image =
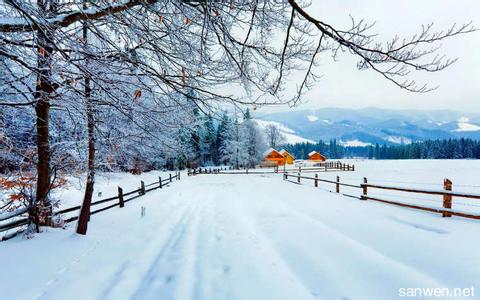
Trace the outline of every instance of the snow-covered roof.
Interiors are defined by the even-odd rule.
[[[272,152],[277,152],[278,154],[278,151],[273,148],[270,148],[266,150],[263,154],[265,156],[266,156]]]
[[[289,155],[293,157],[293,155],[289,153],[289,152],[284,149],[283,149],[279,151],[281,152],[280,153],[284,156],[288,154]]]
[[[317,153],[320,154],[316,151],[313,151],[309,153],[308,156],[312,156],[312,155]]]

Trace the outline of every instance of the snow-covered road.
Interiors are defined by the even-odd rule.
[[[349,198],[306,186],[284,182],[280,175],[263,176],[227,175],[203,175],[194,177],[186,177],[167,188],[153,192],[127,204],[124,209],[115,209],[93,216],[87,237],[75,236],[72,229],[54,230],[38,235],[32,240],[16,239],[0,244],[1,269],[0,276],[0,299],[250,299],[396,299],[400,288],[422,287],[480,288],[480,242],[478,238],[480,223],[458,218],[445,219],[438,215]],[[146,217],[140,217],[140,206],[146,207]]]

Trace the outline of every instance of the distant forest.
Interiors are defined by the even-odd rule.
[[[333,159],[363,157],[373,159],[445,159],[480,158],[480,141],[462,138],[461,139],[431,140],[398,145],[377,144],[370,146],[344,146],[340,144],[334,139],[328,142],[320,141],[316,144],[308,143],[286,144],[285,149],[295,156],[296,159],[306,159],[311,151],[318,151],[328,158]]]

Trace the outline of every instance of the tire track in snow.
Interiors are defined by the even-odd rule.
[[[65,266],[60,268],[51,279],[47,280],[43,290],[35,294],[35,296],[31,299],[37,300],[54,297],[55,299],[56,290],[51,290],[62,281],[65,281],[64,276],[67,273],[75,272],[74,267],[80,263],[81,261],[89,258],[95,250],[99,251],[110,245],[107,241],[114,241],[118,244],[119,243],[128,244],[128,237],[136,235],[132,232],[139,229],[134,226],[129,226],[125,231],[125,227],[121,235],[108,235],[101,239],[95,241],[92,247],[90,247],[84,252],[79,255]],[[111,277],[106,284],[107,287],[100,293],[101,297],[98,299],[107,299],[111,291],[120,283],[118,279],[131,265],[130,259],[128,259],[122,263],[119,268]],[[175,211],[178,207],[183,208],[183,214],[186,213],[188,206],[179,204],[171,205],[173,203],[163,202],[155,209],[167,209]],[[174,213],[172,214],[167,214],[167,218],[153,224],[152,227],[158,227],[170,223],[178,215]],[[122,218],[121,220],[113,219],[110,225],[112,226],[117,223],[125,221]],[[132,207],[127,207],[127,209],[135,209]],[[69,285],[68,279],[67,281],[66,285]],[[163,207],[168,205],[168,208]]]
[[[183,227],[186,227],[188,222],[190,222],[191,216],[196,209],[196,207],[190,200],[195,193],[189,190],[185,193],[181,190],[172,195],[169,199],[170,205],[168,208],[162,208],[156,207],[156,209],[162,209],[167,213],[167,217],[160,223],[156,223],[152,224],[140,232],[144,246],[138,250],[142,251],[129,259],[130,267],[124,272],[122,280],[116,280],[113,276],[110,280],[114,283],[110,290],[103,291],[102,296],[97,299],[118,299],[118,297],[125,297],[125,290],[130,294],[129,300],[140,294],[142,283],[145,289],[155,290],[152,286],[149,287],[142,279],[149,275],[160,282],[163,275],[166,283],[173,281],[173,276],[162,274],[166,268],[155,269],[156,266],[164,265],[158,260],[165,259],[160,256],[159,252],[165,252],[167,257],[169,245],[171,247],[175,239],[180,240],[178,236]],[[130,279],[135,278],[135,280]]]
[[[243,244],[242,250],[247,252],[253,262],[253,269],[249,269],[243,276],[247,277],[251,276],[260,280],[265,286],[259,288],[248,296],[240,294],[241,299],[313,299],[314,297],[309,289],[300,279],[277,249],[270,239],[260,230],[251,213],[247,208],[245,204],[245,199],[251,198],[251,191],[258,191],[254,185],[247,190],[239,189],[228,193],[230,200],[232,201],[230,211],[234,213],[230,216],[234,221],[234,225],[233,230],[237,239],[240,239]],[[255,197],[257,201],[262,199],[256,192]],[[272,194],[267,194],[270,199]]]
[[[192,299],[196,300],[229,299],[314,299],[309,291],[297,279],[266,238],[260,235],[240,204],[246,196],[244,192],[240,192],[242,184],[235,182],[213,182],[202,179],[193,187],[201,197],[196,197],[202,207],[198,215],[196,248],[193,253],[195,265],[187,270],[194,273],[184,276],[188,278],[195,277],[193,289],[184,289],[184,293],[169,294],[162,290],[163,299]]]
[[[376,267],[382,266],[383,278],[395,278],[404,282],[408,282],[412,284],[403,286],[423,286],[444,287],[448,285],[442,283],[423,272],[400,262],[379,252],[372,248],[344,234],[307,213],[299,211],[295,206],[289,205],[283,200],[285,196],[279,195],[271,205],[275,205],[277,209],[281,208],[285,219],[289,218],[289,227],[297,226],[297,232],[313,232],[310,242],[316,241],[321,246],[323,251],[311,251],[311,247],[301,243],[294,244],[292,240],[283,240],[278,230],[282,228],[275,218],[269,218],[275,222],[261,227],[271,227],[269,236],[276,235],[277,245],[280,249],[284,249],[283,254],[290,257],[289,263],[303,281],[318,295],[322,294],[322,290],[316,291],[317,281],[310,278],[305,278],[305,269],[298,270],[299,260],[303,260],[316,269],[324,267],[328,274],[321,280],[328,282],[327,286],[332,287],[336,285],[335,278],[350,279],[364,282],[364,291],[368,283],[368,275],[378,276]],[[365,272],[365,267],[356,268],[356,260],[361,266],[367,261],[371,262],[371,274]],[[270,199],[271,195],[259,189],[263,195],[257,195],[262,199]],[[346,249],[344,255],[345,260],[338,261],[339,256],[342,252],[342,249]],[[393,296],[397,289],[389,289]],[[369,290],[375,290],[379,286],[373,286]],[[259,211],[265,218],[265,211]],[[402,280],[402,273],[408,280]],[[325,255],[334,260],[325,259]],[[337,289],[341,290],[342,283]]]
[[[141,235],[145,242],[144,245],[143,253],[138,253],[142,256],[148,256],[150,251],[157,251],[157,248],[164,247],[166,242],[165,239],[152,239],[153,228],[162,227],[169,224],[177,224],[185,217],[188,212],[188,206],[183,206],[183,210],[176,210],[180,205],[173,207],[169,207],[176,213],[169,214],[167,218],[163,219],[162,222],[156,223],[151,225],[152,228],[147,228],[143,230]],[[114,274],[109,279],[106,287],[102,290],[98,299],[116,299],[115,289],[123,284],[125,279],[130,276],[136,276],[136,274],[129,274],[132,268],[138,267],[136,261],[137,257],[128,257],[120,266]],[[167,239],[171,238],[171,234]]]
[[[195,214],[197,213],[198,205],[195,205],[185,212],[177,223],[174,230],[170,235],[164,244],[159,250],[149,269],[143,277],[140,284],[136,289],[131,298],[140,300],[147,299],[153,299],[159,297],[167,299],[171,299],[177,291],[173,283],[176,279],[178,270],[182,262],[181,254],[186,250],[181,247],[185,246],[186,240],[192,238],[186,234],[195,218]]]
[[[196,252],[197,256],[194,275],[197,279],[193,288],[192,299],[198,300],[205,299],[227,300],[235,298],[231,291],[231,284],[227,278],[231,268],[231,261],[225,255],[223,241],[226,235],[225,229],[221,224],[220,219],[222,215],[219,211],[218,203],[224,200],[224,197],[218,193],[209,194],[208,196],[202,199],[203,212],[199,221]]]

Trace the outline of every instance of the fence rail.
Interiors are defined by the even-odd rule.
[[[123,189],[119,186],[117,196],[110,197],[92,202],[91,207],[118,200],[116,203],[91,211],[90,214],[91,215],[119,206],[120,207],[124,207],[124,203],[128,202],[146,194],[146,193],[166,186],[174,180],[180,180],[180,172],[176,172],[175,176],[169,173],[169,177],[162,179],[160,176],[158,181],[145,185],[144,181],[140,181],[140,188],[134,190],[123,194]],[[31,223],[27,215],[25,217],[11,221],[5,224],[0,224],[0,232],[2,232],[16,228],[20,228]],[[24,215],[28,212],[29,208],[22,208],[15,211],[0,215],[0,221],[4,221],[16,218]],[[53,215],[55,216],[72,212],[77,211],[81,209],[81,205],[76,206],[64,209],[54,212]],[[1,237],[0,241],[5,241],[15,236],[24,230],[21,229],[17,231]],[[69,223],[78,219],[78,215],[64,219],[64,223]],[[136,195],[125,200],[126,197],[134,194],[138,194]],[[146,187],[152,187],[147,190]]]
[[[346,164],[339,162],[326,162],[318,163],[317,166],[309,167],[285,168],[281,166],[277,166],[272,170],[268,170],[260,171],[257,169],[248,169],[235,170],[230,167],[210,168],[206,168],[188,169],[188,176],[193,176],[201,174],[247,174],[245,175],[254,174],[265,174],[282,173],[298,171],[303,173],[318,172],[341,171],[355,171],[355,165]]]
[[[380,202],[388,204],[416,209],[437,213],[441,213],[443,217],[459,216],[467,218],[480,220],[480,216],[472,213],[453,210],[452,207],[453,201],[453,197],[473,199],[480,199],[480,194],[470,194],[462,192],[453,192],[452,189],[453,183],[448,179],[443,180],[444,190],[436,190],[411,188],[373,184],[369,184],[367,178],[364,178],[363,183],[357,185],[341,182],[339,176],[337,176],[335,181],[323,179],[319,178],[317,173],[314,177],[305,176],[300,173],[294,174],[284,173],[284,180],[289,181],[289,177],[297,180],[289,182],[300,184],[302,180],[310,180],[314,182],[314,186],[317,187],[319,182],[323,182],[335,185],[335,192],[340,193],[346,196],[353,197],[362,200],[368,200]],[[407,203],[374,197],[368,195],[369,189],[375,189],[388,190],[400,192],[404,192],[410,194],[419,194],[438,195],[443,196],[443,208],[439,208]],[[359,196],[341,193],[341,186],[361,189],[361,195]]]

